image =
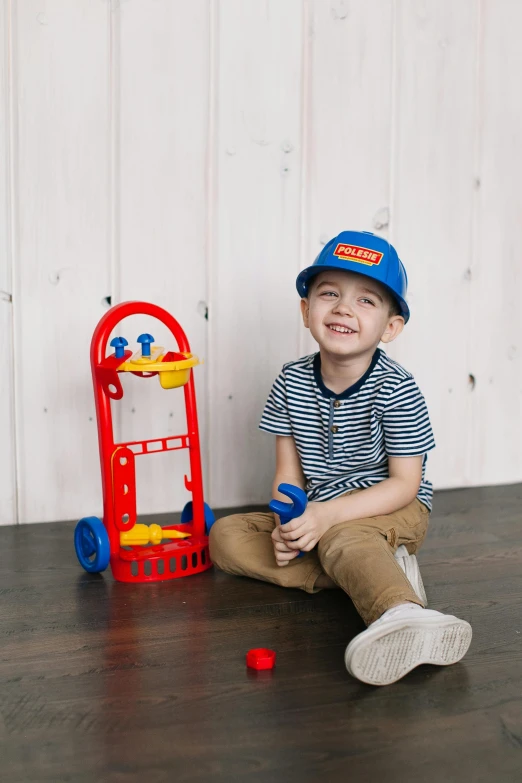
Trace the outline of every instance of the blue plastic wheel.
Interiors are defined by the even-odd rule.
[[[96,517],[87,517],[80,520],[76,526],[74,536],[74,542],[76,554],[81,565],[88,573],[98,573],[103,571],[107,568],[110,558],[110,546],[108,534],[102,521]]]
[[[207,503],[204,503],[204,511],[205,531],[208,536],[211,528],[215,521],[215,515]],[[182,524],[189,523],[193,521],[192,501],[189,501],[185,506],[182,512],[180,520]]]

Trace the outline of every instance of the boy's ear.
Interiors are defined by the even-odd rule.
[[[302,298],[300,302],[301,310],[304,326],[309,329],[309,302],[308,298]]]
[[[381,337],[381,342],[385,343],[389,343],[396,339],[402,331],[405,325],[404,318],[399,315],[391,317],[387,324],[386,328]]]

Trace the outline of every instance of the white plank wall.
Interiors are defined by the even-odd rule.
[[[519,37],[522,20],[522,5],[516,0],[489,0],[484,4],[481,28],[479,98],[481,131],[477,171],[476,212],[471,283],[471,317],[469,323],[469,366],[476,379],[475,393],[472,397],[470,429],[471,441],[468,474],[471,483],[482,484],[520,481],[522,474],[522,309],[521,305],[522,281],[522,159],[520,151],[522,135],[522,95],[518,75],[522,73],[522,53]]]
[[[427,400],[438,447],[429,457],[430,476],[437,486],[462,486],[473,482],[467,457],[472,437],[471,398],[475,393],[467,380],[471,372],[468,340],[471,302],[472,231],[476,180],[475,159],[475,131],[477,127],[476,80],[479,5],[477,0],[430,0],[420,3],[409,1],[397,5],[396,23],[395,88],[390,239],[399,249],[409,275],[409,298],[412,316],[404,331],[388,352],[414,374]]]
[[[256,429],[265,398],[283,363],[316,348],[301,324],[294,278],[334,233],[348,227],[374,231],[395,242],[409,272],[412,321],[388,352],[414,373],[428,401],[438,446],[429,461],[429,473],[437,488],[522,481],[522,312],[519,303],[522,286],[522,158],[522,97],[516,76],[522,72],[518,30],[522,23],[522,3],[514,0],[320,0],[52,0],[0,1],[0,469],[0,524],[71,519],[100,512],[102,503],[89,354],[92,331],[110,300],[144,299],[162,305],[178,319],[204,364],[195,370],[207,499],[214,507],[267,501],[273,470],[274,439]],[[115,407],[117,432],[128,439],[184,432],[183,394],[134,377],[125,379],[125,398]],[[188,498],[183,485],[188,455],[177,453],[137,459],[139,512],[179,510]],[[175,348],[163,329],[147,319],[133,318],[117,329],[133,344],[140,331],[150,331],[162,345]]]
[[[114,261],[117,268],[114,301],[140,300],[152,301],[172,313],[187,334],[193,352],[206,362],[194,370],[202,445],[207,444],[207,382],[208,363],[206,307],[208,298],[207,285],[206,238],[208,130],[209,116],[210,23],[207,0],[182,4],[182,24],[180,20],[180,4],[165,0],[150,3],[145,26],[143,3],[129,3],[110,16],[113,28],[113,63],[115,91],[114,113],[116,121],[115,153],[117,160],[114,198],[118,243]],[[132,376],[124,378],[125,395],[120,405],[122,413],[121,434],[127,440],[180,434],[187,432],[183,390],[162,391],[157,378],[149,382]],[[189,498],[184,486],[183,475],[189,474],[188,451],[138,457],[136,461],[138,512],[154,513],[182,507]],[[176,344],[165,328],[150,318],[134,318],[125,323],[122,333],[132,343],[143,330],[151,333],[161,345],[176,351]]]
[[[13,5],[13,66],[16,81],[18,114],[17,165],[18,254],[15,268],[17,297],[15,305],[19,418],[19,513],[21,522],[58,519],[100,512],[101,506],[96,430],[89,362],[89,343],[94,326],[103,312],[102,297],[107,294],[110,275],[108,248],[108,184],[107,5],[84,0],[67,3],[62,0],[48,0],[37,10],[32,0],[23,0]]]
[[[301,138],[302,6],[301,0],[228,0],[220,4],[217,22],[216,83],[216,186],[215,229],[211,242],[210,362],[211,366],[210,454],[211,458],[210,496],[215,506],[264,501],[270,492],[274,438],[256,429],[271,383],[284,362],[297,355],[298,325],[295,280],[299,267],[300,239]]]

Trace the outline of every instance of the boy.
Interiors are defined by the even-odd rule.
[[[344,231],[325,245],[312,266],[299,273],[297,284],[304,323],[319,345],[319,353],[286,364],[272,387],[259,427],[276,435],[276,468],[272,496],[285,500],[276,490],[283,481],[306,489],[309,502],[303,515],[282,526],[274,514],[238,514],[218,520],[210,531],[210,553],[215,564],[229,573],[252,577],[311,592],[337,586],[346,591],[368,628],[351,641],[345,652],[346,668],[357,679],[377,686],[392,683],[423,662],[447,666],[463,658],[471,641],[471,626],[463,620],[428,609],[415,555],[426,534],[433,495],[431,483],[425,479],[426,453],[435,446],[425,401],[411,374],[378,348],[379,343],[389,343],[399,335],[411,316],[406,302],[407,274],[393,246],[369,232]]]

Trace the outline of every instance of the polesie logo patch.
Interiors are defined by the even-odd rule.
[[[342,259],[364,264],[369,266],[378,265],[381,261],[383,257],[383,253],[363,247],[339,243],[335,249],[334,256]]]

